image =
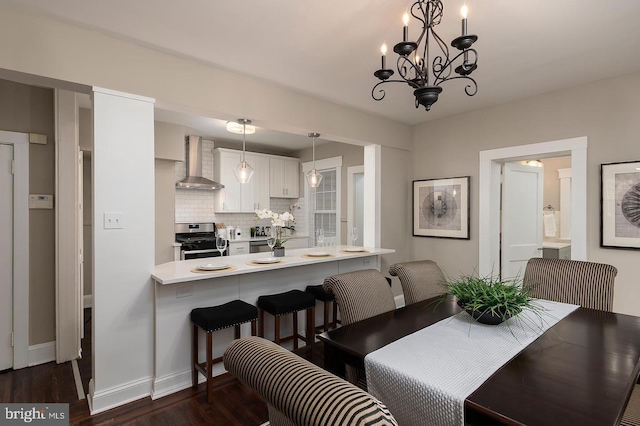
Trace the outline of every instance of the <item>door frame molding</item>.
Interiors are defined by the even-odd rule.
[[[15,169],[14,173],[13,204],[13,229],[14,237],[19,234],[20,238],[14,238],[13,245],[13,330],[14,335],[13,364],[14,369],[23,368],[29,365],[28,357],[29,345],[29,215],[28,201],[29,187],[29,134],[0,130],[0,139],[3,143],[13,145]]]
[[[354,175],[360,173],[364,174],[364,165],[359,166],[351,166],[347,168],[347,226],[346,230],[348,239],[350,230],[353,226],[355,209],[354,200]]]
[[[587,260],[587,136],[575,138],[517,146],[483,151],[479,152],[479,263],[478,267],[480,275],[490,275],[499,264],[500,248],[500,202],[501,164],[508,161],[517,161],[532,158],[545,158],[570,155],[572,163],[572,175],[571,190],[572,194],[571,211],[572,259],[581,260]]]

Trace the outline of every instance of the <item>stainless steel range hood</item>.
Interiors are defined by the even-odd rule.
[[[176,184],[177,188],[199,189],[210,190],[216,190],[224,188],[224,185],[214,181],[202,177],[202,139],[198,136],[188,136],[186,139],[186,159],[187,173],[186,178]]]

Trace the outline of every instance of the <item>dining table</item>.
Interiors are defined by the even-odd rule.
[[[524,326],[516,321],[509,326],[514,340],[522,346],[511,353],[505,352],[507,357],[463,397],[461,423],[471,425],[511,424],[518,425],[618,425],[640,372],[640,317],[589,309],[571,305],[557,304],[563,312],[533,338],[524,341],[516,328]],[[387,379],[375,384],[375,392],[397,418],[415,418],[421,411],[424,400],[441,398],[428,395],[431,391],[416,387],[411,377],[394,379],[393,375],[416,371],[431,364],[437,365],[435,357],[454,358],[454,354],[443,345],[450,334],[452,339],[479,338],[492,330],[490,325],[476,325],[468,314],[459,307],[453,297],[438,296],[320,334],[318,338],[324,343],[325,368],[344,378],[345,364],[362,369],[371,368],[372,360],[384,362],[395,354],[402,364],[386,368]],[[430,355],[407,363],[407,353],[418,335],[427,339],[439,327],[439,338],[433,341],[434,348],[445,347],[439,356],[437,350],[424,352]],[[452,374],[451,381],[475,377],[470,367],[442,369],[435,372],[446,382],[446,374]],[[469,323],[469,334],[448,333],[446,329],[461,320]],[[433,418],[422,418],[415,424],[439,426],[440,422]],[[540,300],[541,305],[554,307],[553,303]],[[485,355],[489,361],[495,361],[492,354]]]

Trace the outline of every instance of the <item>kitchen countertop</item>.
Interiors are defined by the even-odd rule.
[[[364,247],[365,252],[342,252],[349,246],[336,246],[332,247],[321,247],[293,249],[286,249],[286,255],[281,263],[257,265],[246,263],[256,259],[270,257],[270,253],[258,253],[242,255],[187,260],[170,262],[158,265],[153,269],[152,278],[158,283],[164,285],[232,276],[278,269],[282,269],[314,264],[394,253],[395,249]],[[219,264],[226,264],[236,268],[226,271],[190,272],[198,266],[206,263]],[[319,251],[326,252],[331,256],[312,258],[302,256],[306,254]]]
[[[571,246],[571,242],[559,242],[561,241],[555,242],[544,242],[543,240],[543,245],[542,243],[543,248],[554,249],[560,249],[565,248]]]

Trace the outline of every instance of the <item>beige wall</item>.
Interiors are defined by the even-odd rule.
[[[38,133],[47,135],[47,145],[29,144],[29,193],[54,195],[55,169],[54,118],[54,96],[51,90],[0,80],[0,130],[28,133]],[[30,320],[29,341],[30,345],[55,341],[55,211],[46,209],[29,210],[29,224],[30,230],[29,251],[29,287]]]
[[[408,151],[387,147],[382,147],[381,158],[381,197],[382,201],[381,226],[381,247],[392,248],[397,251],[393,254],[382,256],[381,265],[381,272],[388,276],[389,265],[413,259],[409,251],[409,239],[405,231],[411,223],[411,207],[403,209],[402,206],[410,206],[411,202],[410,194],[411,182],[409,178],[409,169],[412,154]],[[394,277],[392,281],[394,295],[402,295],[402,289],[398,279]]]
[[[167,262],[173,261],[174,257],[172,245],[175,241],[175,233],[174,229],[175,219],[175,161],[156,159],[155,162],[155,265]]]
[[[618,268],[615,291],[614,310],[640,316],[640,292],[635,265],[639,258],[639,251],[604,249],[599,247],[600,218],[599,214],[600,192],[600,163],[640,160],[638,137],[640,133],[640,121],[637,117],[640,110],[640,72],[629,75],[538,96],[528,99],[429,122],[416,127],[414,136],[412,178],[417,179],[471,175],[471,240],[448,240],[412,237],[411,252],[414,259],[430,258],[438,262],[447,274],[456,277],[463,273],[471,273],[478,264],[478,203],[479,151],[584,136],[588,137],[587,164],[587,248],[588,260],[612,264]],[[405,234],[411,235],[410,221]]]
[[[19,40],[19,46],[12,42],[0,43],[0,68],[92,86],[102,87],[155,98],[160,107],[233,121],[239,117],[248,117],[258,126],[286,132],[305,135],[310,131],[318,131],[332,140],[363,145],[373,143],[408,149],[411,143],[411,130],[410,126],[308,96],[251,78],[146,48],[139,45],[59,22],[5,9],[0,14],[0,38],[4,40]]]

